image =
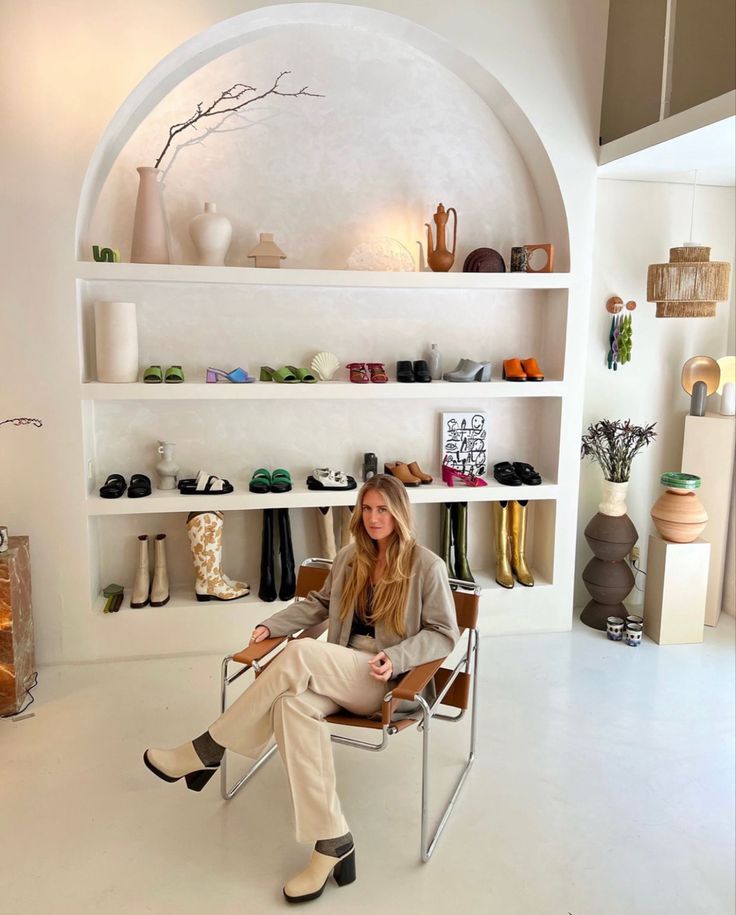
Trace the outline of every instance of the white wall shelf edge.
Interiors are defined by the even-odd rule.
[[[218,496],[181,495],[178,491],[158,491],[147,497],[130,499],[125,495],[117,499],[105,499],[95,494],[87,497],[87,513],[91,516],[150,514],[185,512],[208,510],[236,511],[283,507],[290,508],[318,507],[344,505],[351,506],[355,504],[357,490],[339,491],[309,491],[304,483],[295,483],[292,491],[281,494],[256,494],[236,489],[234,493]],[[462,484],[451,487],[438,483],[406,489],[410,500],[415,503],[466,502],[488,502],[508,499],[521,500],[556,500],[558,496],[558,485],[546,480],[541,485],[512,487],[502,485],[490,479],[486,487],[468,487]]]
[[[78,279],[93,281],[109,281],[179,283],[213,283],[237,285],[342,287],[364,288],[461,289],[565,289],[571,286],[571,275],[567,273],[462,273],[356,271],[295,268],[270,269],[247,267],[208,267],[193,265],[138,264],[82,261],[77,263]]]

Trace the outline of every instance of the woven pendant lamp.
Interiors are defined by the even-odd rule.
[[[670,248],[669,263],[651,264],[648,269],[647,286],[647,300],[657,304],[656,317],[714,317],[716,313],[716,302],[728,299],[730,273],[731,267],[728,262],[710,262],[710,247],[685,243],[682,247]]]

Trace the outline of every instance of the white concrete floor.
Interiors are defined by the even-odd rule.
[[[414,731],[400,735],[381,755],[335,746],[341,799],[356,840],[358,882],[340,889],[331,881],[311,909],[331,915],[350,913],[462,912],[519,915],[731,915],[734,911],[734,620],[723,616],[717,629],[707,629],[704,645],[660,647],[647,640],[636,650],[576,623],[572,634],[482,639],[478,758],[432,862],[418,863],[418,833],[420,738]],[[201,657],[42,668],[31,719],[0,722],[0,910],[57,915],[137,913],[237,915],[285,910],[280,887],[308,858],[308,849],[293,842],[289,797],[281,762],[273,760],[240,796],[228,803],[221,800],[216,779],[199,795],[157,780],[143,766],[140,755],[147,745],[174,745],[203,731],[218,709],[219,658]],[[467,726],[437,723],[438,784],[449,786]]]

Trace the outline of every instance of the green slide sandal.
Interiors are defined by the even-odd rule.
[[[249,484],[249,488],[250,492],[262,494],[270,492],[272,479],[270,472],[265,468],[260,468],[255,470]]]
[[[275,369],[269,366],[261,366],[259,380],[263,382],[273,381],[279,383],[299,383],[299,379],[289,368],[285,366]]]
[[[295,375],[299,382],[306,383],[317,383],[317,378],[308,370],[309,369],[291,366],[285,366],[291,373]]]
[[[270,491],[273,493],[281,493],[290,491],[292,488],[292,481],[289,472],[283,468],[279,468],[274,470],[271,476],[271,482]]]

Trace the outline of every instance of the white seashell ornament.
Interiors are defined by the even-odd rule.
[[[332,380],[334,376],[341,364],[339,359],[332,352],[319,352],[312,360],[310,367],[312,371],[316,374],[324,381]]]

